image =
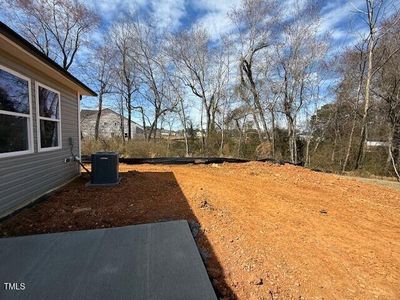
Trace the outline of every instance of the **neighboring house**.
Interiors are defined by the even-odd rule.
[[[386,147],[388,146],[388,142],[378,141],[366,141],[366,146],[369,147]]]
[[[99,127],[99,137],[107,139],[115,137],[121,137],[121,115],[118,113],[108,108],[102,110]],[[81,110],[81,122],[82,138],[94,138],[95,134],[95,127],[97,115],[98,110]],[[139,138],[143,137],[143,127],[135,122],[131,121],[131,130],[132,138]],[[123,117],[124,123],[124,137],[128,139],[128,119],[125,117]]]
[[[174,137],[178,134],[176,132],[163,129],[157,129],[156,136],[158,137],[165,138]]]
[[[388,142],[380,141],[368,141],[367,139],[366,144],[366,151],[371,152],[379,149],[380,148],[386,148],[390,145],[389,144]]]
[[[30,43],[0,21],[0,197],[0,218],[37,199],[41,196],[67,183],[79,175],[80,171],[78,163],[74,160],[74,156],[80,156],[79,111],[81,95],[97,96],[94,92],[84,84],[42,53]]]
[[[179,131],[175,131],[162,128],[157,130],[157,136],[161,136],[161,138],[172,138],[181,137],[181,135]]]
[[[309,134],[305,134],[306,133],[302,134],[298,134],[297,137],[299,140],[306,141],[310,141],[313,137],[313,136]]]
[[[159,138],[167,139],[169,138],[173,139],[174,138],[179,138],[183,137],[183,135],[180,131],[176,131],[162,128],[156,130],[156,137]],[[147,132],[150,133],[151,127],[149,126],[147,126]]]

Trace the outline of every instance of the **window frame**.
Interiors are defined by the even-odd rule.
[[[6,115],[20,117],[24,117],[28,119],[27,125],[29,127],[27,131],[28,133],[28,148],[27,150],[7,152],[3,153],[0,153],[0,158],[12,157],[35,153],[34,152],[33,129],[33,121],[32,98],[32,91],[31,78],[25,76],[20,73],[1,64],[0,65],[0,69],[28,82],[28,88],[29,114],[19,113],[2,110],[0,110],[0,115]]]
[[[36,107],[36,112],[37,138],[38,152],[45,152],[58,150],[62,149],[62,128],[61,115],[62,117],[61,110],[61,95],[59,91],[52,88],[40,82],[35,81],[35,85]],[[39,101],[39,86],[46,89],[57,94],[58,94],[59,102],[58,109],[59,119],[54,119],[40,116]],[[58,123],[58,146],[54,147],[47,147],[41,148],[41,138],[40,121],[42,120],[56,122]]]

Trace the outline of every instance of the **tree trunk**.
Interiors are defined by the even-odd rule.
[[[364,111],[361,126],[361,132],[360,136],[361,136],[355,168],[356,170],[361,168],[365,150],[365,143],[367,135],[367,126],[368,114],[370,103],[370,86],[372,77],[373,59],[373,53],[375,41],[375,27],[370,27],[370,36],[368,46],[368,59],[367,74],[365,92],[365,98]],[[369,16],[370,20],[372,18]],[[368,13],[371,14],[371,11]]]
[[[185,144],[185,156],[188,157],[189,155],[189,147],[187,129],[187,122],[186,115],[182,99],[181,98],[179,102],[181,107],[180,112],[178,111],[179,116],[183,127],[183,132]]]
[[[139,108],[141,112],[142,120],[143,132],[144,138],[147,142],[147,136],[146,123],[144,111],[142,107]]]
[[[184,112],[183,115],[183,121],[184,125],[183,132],[185,144],[185,156],[188,157],[189,155],[189,146],[187,130],[186,126],[187,126],[186,122],[186,118]]]
[[[388,152],[390,160],[391,161],[393,170],[395,173],[398,181],[400,181],[400,174],[398,169],[396,165],[396,160],[393,154],[393,137],[395,134],[395,128],[392,128],[389,136],[388,143]]]
[[[212,132],[211,123],[211,107],[206,105],[206,102],[204,105],[206,113],[206,133],[204,143],[206,153],[208,154],[209,149],[208,148],[210,133]]]
[[[152,136],[153,136],[155,140],[154,129],[154,122],[153,122],[150,127],[147,138],[147,140],[145,141],[150,142],[152,138]]]
[[[98,110],[96,118],[95,129],[95,140],[98,141],[99,135],[99,127],[102,111],[103,93],[101,90],[99,93]]]
[[[295,153],[296,149],[295,144],[294,127],[294,123],[293,118],[289,115],[287,115],[286,118],[287,118],[288,126],[288,135],[289,143],[290,159],[292,163],[296,163],[296,155]]]
[[[275,158],[276,145],[275,144],[275,113],[273,109],[271,111],[271,132],[272,130],[271,134],[272,150],[272,157]]]
[[[260,127],[260,125],[258,119],[258,118],[254,109],[252,109],[252,114],[254,122],[256,126],[256,129],[260,143],[264,142],[263,141],[263,138],[262,131]]]
[[[235,120],[237,128],[238,128],[239,132],[239,140],[237,153],[237,157],[240,158],[241,156],[241,147],[243,138],[243,134],[246,122],[246,116],[243,121],[243,125],[241,129],[240,124],[238,120],[237,119]]]
[[[204,103],[202,102],[201,110],[200,123],[201,136],[202,146],[202,152],[204,155],[205,147],[205,139],[203,129],[203,117],[204,107]]]
[[[347,147],[345,159],[342,168],[342,172],[345,172],[346,170],[346,169],[350,155],[353,138],[354,133],[356,124],[357,113],[355,111],[354,113],[352,123],[351,131],[350,132],[349,139]]]
[[[292,131],[293,141],[294,157],[294,163],[297,163],[298,161],[297,141],[297,137],[295,129],[296,128],[296,124],[297,123],[293,122],[293,127]]]
[[[220,155],[222,158],[223,154],[223,151],[225,139],[225,131],[224,120],[224,116],[223,118],[221,132],[221,136],[220,151]]]
[[[185,157],[189,157],[189,145],[187,131],[186,126],[183,130],[184,139],[185,143]]]
[[[153,129],[154,131],[153,136],[155,142],[156,140],[157,134],[158,118],[157,116],[154,121],[154,125]],[[160,138],[161,136],[161,127],[160,129]]]
[[[352,125],[349,137],[345,159],[342,168],[342,172],[345,172],[348,162],[350,156],[351,148],[352,146],[354,133],[356,125],[357,117],[358,105],[360,98],[363,79],[364,78],[365,64],[363,58],[363,53],[361,50],[361,54],[360,59],[362,60],[360,63],[360,77],[358,86],[357,91],[357,95],[356,102],[354,107]]]
[[[338,134],[337,130],[335,130],[335,136],[332,148],[331,159],[332,168],[334,166],[335,160],[336,148],[337,144]]]
[[[168,134],[167,149],[167,158],[170,154],[169,155],[170,150],[171,140],[172,131],[172,127],[170,126]]]
[[[397,112],[396,116],[394,118],[392,141],[392,146],[394,151],[393,154],[394,159],[397,164],[400,164],[400,114]]]
[[[225,140],[225,118],[227,102],[227,98],[225,98],[224,104],[222,112],[222,120],[221,137],[220,152],[220,156],[223,156],[223,151]]]
[[[310,152],[309,150],[311,141],[311,137],[309,138],[307,138],[306,145],[306,149],[305,162],[305,166],[310,166]]]
[[[263,139],[264,137],[264,133],[266,136],[268,141],[272,140],[270,138],[270,137],[267,124],[266,121],[263,109],[259,100],[258,93],[257,96],[255,99],[257,110],[259,111],[259,115],[263,126],[263,132],[264,130]]]
[[[254,108],[253,115],[254,116],[260,140],[260,143],[262,143],[264,139],[264,135],[265,133],[269,142],[270,138],[265,117],[263,108],[260,102],[259,95],[253,76],[252,69],[252,59],[247,60],[242,59],[240,69],[241,67],[241,72],[242,84],[246,85],[243,75],[243,71],[244,71],[250,84],[249,88],[251,92],[253,99],[253,104]],[[259,126],[256,116],[256,110],[260,116],[263,127],[263,133]],[[254,50],[250,57],[254,56],[255,51]]]
[[[131,140],[132,136],[132,128],[131,124],[132,120],[132,109],[131,107],[130,96],[128,100],[129,101],[128,104],[128,140]]]
[[[125,137],[124,114],[124,101],[121,97],[120,103],[121,107],[120,108],[120,125],[121,135],[123,143],[125,143]]]

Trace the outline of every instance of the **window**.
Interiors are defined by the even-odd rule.
[[[58,149],[62,149],[61,140],[61,124],[60,101],[60,94],[59,92],[39,83],[36,83],[37,118],[38,122],[38,147],[39,151],[46,151]]]
[[[30,153],[33,153],[33,141],[31,105],[30,86],[30,79],[1,65],[0,66],[0,157],[6,157]]]

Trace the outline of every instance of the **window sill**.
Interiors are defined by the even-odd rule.
[[[32,150],[25,150],[23,151],[10,152],[4,153],[0,153],[0,159],[5,158],[21,156],[29,154],[33,154],[35,152]]]
[[[56,147],[42,148],[40,148],[38,150],[39,153],[44,152],[48,152],[57,150],[61,150],[63,148],[60,146]]]

